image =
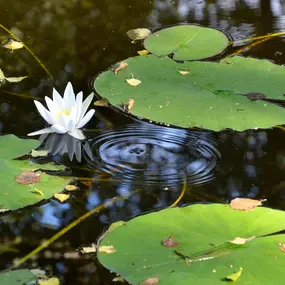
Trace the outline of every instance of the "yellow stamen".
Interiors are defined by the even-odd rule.
[[[63,114],[67,115],[68,117],[70,115],[71,111],[71,110],[67,108],[65,109],[59,110],[57,114],[57,118],[58,118]]]

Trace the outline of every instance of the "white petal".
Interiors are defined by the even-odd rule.
[[[69,81],[66,87],[64,92],[64,96],[63,98],[67,107],[70,108],[73,106],[74,106],[75,102],[75,96],[72,85]]]
[[[79,92],[76,97],[76,103],[75,101],[76,111],[76,123],[78,123],[81,117],[82,106],[83,96],[83,92]]]
[[[45,100],[49,110],[51,113],[56,114],[59,110],[59,106],[58,106],[54,103],[55,102],[50,99],[52,98],[50,98],[46,96],[45,95]]]
[[[67,131],[66,128],[61,125],[57,124],[54,124],[52,127],[52,128],[54,131],[55,132],[59,134],[63,134],[68,132]]]
[[[91,109],[80,121],[76,126],[77,129],[78,127],[78,129],[82,127],[87,124],[92,117],[94,115],[95,111],[94,109]]]
[[[60,95],[56,90],[57,89],[53,88],[53,100],[54,104],[60,108],[61,109],[65,108],[65,104],[63,99]]]
[[[45,120],[47,123],[52,124],[53,122],[53,118],[50,112],[38,101],[34,100],[34,102],[38,110],[41,115]]]
[[[33,136],[43,134],[53,133],[55,131],[51,128],[53,127],[47,127],[49,128],[45,128],[41,130],[34,132],[28,134],[28,136]]]
[[[82,119],[88,108],[94,96],[94,95],[92,92],[85,100],[83,103],[81,111],[81,113],[79,121]]]
[[[82,140],[85,138],[85,137],[82,132],[83,131],[81,131],[77,129],[74,130],[68,133],[70,134],[70,135],[77,139]]]
[[[71,111],[70,115],[68,116],[66,117],[68,117],[66,123],[66,128],[68,131],[72,131],[75,128],[76,124],[76,107],[74,106]]]

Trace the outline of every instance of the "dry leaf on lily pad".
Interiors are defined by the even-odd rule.
[[[137,53],[141,56],[148,55],[149,53],[149,51],[144,49],[144,50],[137,51]]]
[[[129,99],[128,104],[128,111],[129,111],[134,107],[135,101],[134,99]]]
[[[145,39],[147,37],[151,34],[151,31],[149,29],[145,28],[138,28],[136,29],[132,29],[127,32],[128,37],[132,40],[134,41],[139,40]]]
[[[281,252],[285,252],[285,244],[279,244],[279,249]]]
[[[125,69],[128,65],[128,63],[123,61],[121,62],[120,62],[118,66],[113,69],[114,73],[117,74],[118,72],[119,71]]]
[[[242,245],[256,238],[257,237],[253,236],[249,238],[245,238],[237,237],[235,239],[228,241],[231,243],[235,244]]]
[[[240,270],[234,273],[227,276],[226,279],[226,280],[233,281],[237,281],[240,277],[243,270],[243,268],[240,268]]]
[[[61,202],[65,202],[66,200],[70,198],[70,194],[63,194],[57,193],[53,195],[55,196],[54,197]]]
[[[108,254],[112,254],[116,252],[116,250],[114,246],[100,246],[98,250],[100,252],[104,252]],[[83,247],[82,246],[81,252],[85,254],[89,253],[93,253],[97,252],[97,248],[95,244],[91,244],[91,246]]]
[[[177,247],[179,244],[179,242],[174,238],[170,236],[170,237],[165,238],[162,242],[162,245],[165,247],[170,248]]]
[[[182,75],[187,75],[191,72],[188,71],[185,71],[179,70],[179,73]]]
[[[57,278],[49,278],[51,279],[43,280],[45,279],[39,280],[38,279],[38,284],[41,285],[60,285],[59,279]]]
[[[230,206],[232,209],[237,210],[251,211],[252,210],[256,207],[262,205],[263,202],[267,200],[257,200],[245,198],[236,198],[231,201]]]
[[[104,252],[108,254],[112,254],[116,252],[116,251],[115,247],[111,245],[112,246],[100,246],[98,251],[100,252]]]
[[[151,277],[153,278],[148,278],[141,282],[140,284],[143,285],[155,285],[159,283],[159,278],[157,277]]]
[[[14,50],[23,48],[24,46],[23,42],[18,41],[13,39],[10,39],[6,41],[2,44],[3,47],[12,51]]]
[[[20,184],[26,185],[31,184],[39,183],[40,181],[40,177],[45,173],[38,173],[30,171],[25,171],[15,177],[14,181]]]
[[[126,82],[133,87],[139,86],[138,85],[142,82],[140,80],[133,78],[129,79],[126,79]]]

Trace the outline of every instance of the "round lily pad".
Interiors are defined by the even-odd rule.
[[[215,29],[192,25],[181,25],[160,30],[147,37],[144,41],[144,47],[149,51],[159,57],[165,56],[173,54],[173,60],[194,60],[212,57],[220,53],[226,49],[229,43],[228,37],[222,32]]]
[[[149,121],[186,128],[196,127],[218,131],[229,128],[235,130],[241,131],[249,129],[267,128],[285,123],[285,110],[281,105],[284,100],[285,87],[284,83],[285,73],[285,67],[274,64],[267,60],[261,60],[236,56],[231,58],[227,58],[219,62],[198,61],[178,63],[168,58],[159,58],[153,55],[129,58],[125,61],[128,65],[116,74],[110,70],[99,75],[94,82],[95,91],[101,96],[109,100],[111,106],[122,109],[129,115],[131,114],[139,118],[143,118]],[[139,84],[135,86],[130,85],[127,80],[133,78],[139,80]],[[265,96],[249,96],[257,93]],[[131,101],[132,109],[126,108]],[[267,99],[281,100],[281,102],[271,101]]]
[[[100,262],[111,271],[118,274],[132,284],[146,284],[151,281],[156,282],[151,284],[170,285],[174,284],[221,285],[230,278],[236,279],[235,285],[258,285],[269,284],[282,285],[284,281],[285,252],[285,234],[270,235],[285,229],[285,212],[266,208],[257,208],[251,212],[232,210],[229,205],[217,204],[210,205],[193,205],[181,208],[170,208],[138,217],[116,227],[112,227],[107,231],[99,245],[98,256]]]

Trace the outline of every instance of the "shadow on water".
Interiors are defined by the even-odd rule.
[[[72,221],[102,203],[107,203],[107,209],[95,215],[76,227],[25,265],[29,268],[38,266],[61,278],[62,284],[110,284],[113,276],[100,266],[94,257],[80,255],[75,251],[79,246],[94,242],[111,222],[129,219],[137,215],[171,205],[181,193],[183,177],[187,177],[187,189],[180,204],[203,202],[227,202],[235,197],[266,198],[268,206],[285,210],[285,150],[285,132],[279,129],[252,131],[239,133],[235,132],[211,133],[161,127],[143,123],[136,123],[111,112],[96,111],[96,119],[88,124],[88,129],[96,129],[96,132],[86,132],[87,140],[83,145],[67,137],[51,136],[43,139],[47,149],[52,153],[48,159],[61,162],[69,167],[68,174],[87,178],[77,183],[80,190],[73,193],[69,201],[62,204],[53,199],[35,207],[31,207],[1,215],[0,262],[1,270],[9,267],[14,259],[25,255]],[[168,1],[164,0],[148,1],[114,1],[110,0],[98,1],[18,1],[13,0],[0,2],[1,23],[10,28],[39,56],[54,76],[54,83],[46,78],[42,70],[25,51],[11,53],[0,49],[0,67],[9,76],[30,75],[28,79],[18,84],[0,87],[0,134],[13,133],[21,137],[32,131],[43,127],[43,120],[39,117],[31,100],[13,96],[1,91],[5,90],[17,93],[26,93],[33,97],[50,96],[53,85],[61,92],[70,80],[78,91],[83,90],[85,95],[90,91],[87,87],[90,79],[117,61],[136,55],[136,51],[141,49],[140,43],[131,44],[125,35],[126,30],[139,27],[159,28],[164,26],[187,22],[224,29],[235,39],[258,36],[285,29],[284,12],[284,3],[278,0],[210,1]],[[276,38],[246,51],[245,55],[271,59],[280,64],[285,64],[284,42],[283,38]],[[114,196],[126,196],[135,190],[139,190],[127,200],[110,203]],[[0,39],[7,37],[1,30]]]

